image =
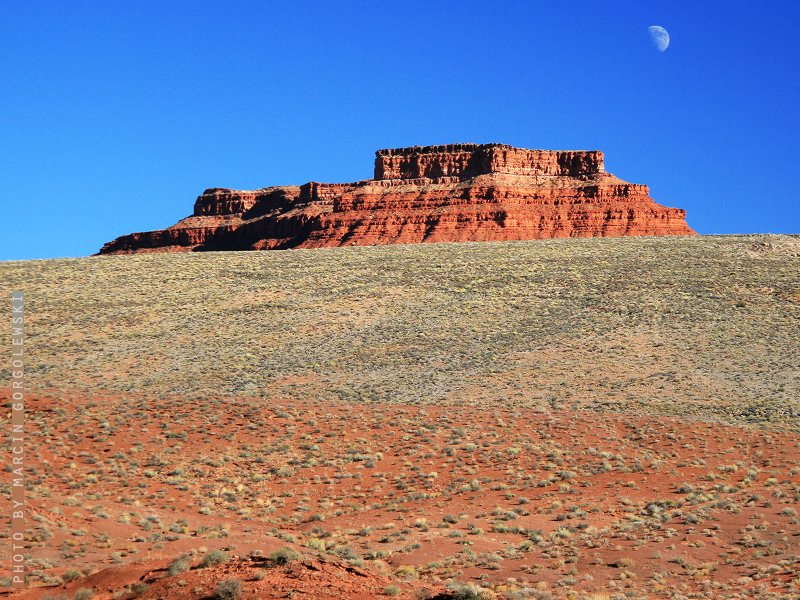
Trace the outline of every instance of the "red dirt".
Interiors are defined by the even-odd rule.
[[[36,395],[28,400],[28,584],[38,587],[77,567],[90,575],[47,590],[54,595],[91,587],[99,599],[109,598],[144,578],[151,586],[141,598],[210,598],[217,582],[231,576],[242,580],[247,599],[292,597],[322,598],[331,592],[343,599],[377,597],[396,584],[400,599],[443,593],[448,582],[473,582],[499,593],[529,589],[559,598],[577,594],[634,592],[649,598],[706,594],[716,599],[763,593],[799,594],[800,534],[796,507],[800,496],[799,436],[669,418],[460,406],[351,405],[287,399],[151,399],[78,394]],[[198,567],[207,551],[224,548],[237,557],[215,567]],[[304,557],[277,567],[263,557],[288,546]],[[164,569],[183,553],[190,553],[194,569],[169,577]],[[45,588],[32,588],[14,597],[41,598]],[[0,544],[3,567],[9,565],[9,544]],[[8,495],[9,473],[3,472],[4,494]],[[8,539],[9,521],[5,517],[2,536]]]

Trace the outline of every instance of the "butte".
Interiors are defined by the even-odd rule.
[[[197,198],[192,215],[165,229],[124,235],[104,245],[99,254],[220,250],[255,250],[443,242],[529,240],[550,238],[683,235],[697,235],[686,223],[684,210],[655,204],[646,185],[628,183],[605,171],[601,151],[556,151],[523,149],[501,144],[452,144],[432,146],[377,150],[373,179],[350,183],[309,183],[299,186],[279,186],[250,191],[210,188]]]

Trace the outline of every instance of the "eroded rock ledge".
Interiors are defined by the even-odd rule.
[[[128,234],[104,245],[99,254],[217,250],[256,250],[406,243],[521,240],[574,237],[670,235],[695,235],[685,221],[685,210],[661,206],[650,199],[648,186],[624,182],[603,169],[603,152],[530,150],[499,144],[453,144],[380,150],[376,152],[374,179],[352,183],[330,184],[312,182],[299,186],[280,186],[251,191],[210,188],[196,199],[193,215],[164,230]]]

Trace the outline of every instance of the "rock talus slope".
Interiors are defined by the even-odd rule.
[[[214,187],[205,191],[195,202],[193,215],[166,229],[126,235],[104,245],[99,254],[215,250],[254,250],[440,242],[526,240],[550,238],[667,235],[695,235],[685,221],[685,210],[655,204],[646,185],[626,183],[603,169],[603,152],[530,150],[498,144],[451,144],[447,145],[377,150],[374,179],[352,183],[332,184],[310,182],[300,186],[277,186],[248,192]]]

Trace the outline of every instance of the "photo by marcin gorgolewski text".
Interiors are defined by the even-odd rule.
[[[12,587],[19,588],[24,586],[24,516],[25,511],[24,500],[24,389],[23,385],[24,329],[24,292],[15,290],[12,294],[12,317],[11,321],[12,331],[12,347],[11,358],[12,376],[11,380],[12,396],[11,465],[12,478],[11,509],[11,557]]]

